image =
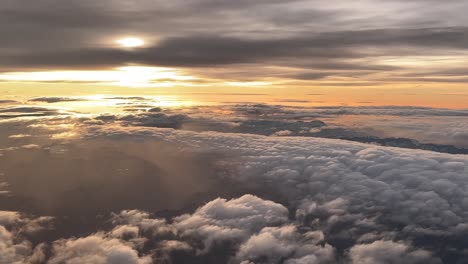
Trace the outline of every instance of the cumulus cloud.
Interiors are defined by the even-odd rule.
[[[23,215],[18,212],[14,211],[0,211],[0,225],[7,227],[10,229],[14,229],[17,234],[24,235],[33,235],[41,231],[53,228],[54,217],[44,216],[31,218]]]
[[[270,227],[264,228],[258,233],[249,238],[240,248],[235,257],[243,263],[283,263],[292,264],[311,263],[336,263],[333,247],[327,244],[321,245],[318,243],[322,242],[323,236],[322,232],[308,232],[303,234],[299,234],[295,226],[288,225],[280,227]]]
[[[20,219],[20,216],[18,212],[10,211],[0,211],[0,225],[4,225],[3,226],[7,225],[11,225]]]
[[[203,261],[208,254],[215,259],[237,263],[249,259],[257,259],[262,250],[273,242],[277,245],[270,253],[268,263],[288,257],[290,263],[302,263],[308,259],[327,260],[333,259],[335,250],[329,245],[322,245],[324,236],[321,232],[299,232],[295,226],[289,224],[288,210],[283,205],[251,195],[245,195],[239,198],[228,200],[219,198],[207,203],[190,214],[186,214],[173,218],[170,223],[162,219],[152,218],[149,213],[138,210],[126,210],[111,215],[112,230],[100,231],[91,235],[82,237],[62,238],[51,243],[50,256],[42,255],[45,245],[40,245],[34,252],[31,242],[24,240],[19,244],[14,242],[13,235],[1,225],[0,231],[5,253],[3,257],[8,260],[15,260],[28,262],[41,257],[41,261],[47,260],[47,263],[91,263],[100,264],[133,263],[137,264],[158,262],[165,263],[172,263],[172,258],[178,254],[187,257],[190,264],[190,259]],[[10,224],[20,222],[30,225],[34,222],[43,222],[43,217],[26,221],[17,212],[2,212],[0,215],[3,222]],[[273,236],[276,240],[264,241]],[[21,234],[19,230],[14,234]]]
[[[443,263],[439,260],[432,258],[430,252],[423,250],[416,250],[402,243],[378,240],[370,244],[357,245],[350,249],[350,254],[351,260],[353,264],[378,264],[401,263],[415,264],[420,263],[420,264],[427,263]]]
[[[144,232],[148,232],[152,235],[162,235],[170,233],[174,233],[171,227],[169,227],[164,219],[154,219],[146,212],[138,210],[124,210],[117,214],[114,213],[112,216],[112,224],[125,224],[118,228],[113,230],[113,234],[121,234],[130,233],[135,236],[141,231]]]
[[[208,260],[235,263],[250,261],[257,263],[279,263],[284,260],[288,263],[333,263],[335,256],[334,248],[324,242],[324,234],[320,231],[300,231],[297,226],[292,223],[288,216],[289,212],[283,205],[251,195],[245,195],[239,198],[228,200],[219,198],[209,202],[196,210],[193,214],[187,214],[172,218],[170,223],[158,218],[152,218],[148,213],[137,210],[126,210],[111,215],[112,222],[115,226],[108,232],[102,231],[86,237],[55,240],[52,246],[52,255],[48,263],[138,263],[150,263],[154,261],[165,263],[173,263],[172,257],[185,256],[188,262]]]
[[[99,193],[88,187],[86,197],[79,191],[56,197],[51,186],[46,186],[49,201],[66,200],[68,209],[57,213],[76,211],[73,197],[80,198],[82,212],[71,216],[96,218],[97,211],[105,223],[47,242],[51,255],[45,254],[52,263],[71,262],[109,263],[113,262],[146,263],[152,262],[173,263],[313,263],[464,263],[468,258],[464,250],[467,231],[468,189],[468,160],[466,156],[388,147],[331,139],[290,136],[302,129],[312,133],[330,125],[309,117],[329,115],[309,109],[259,105],[237,105],[229,107],[229,117],[215,116],[208,121],[221,120],[221,124],[236,123],[229,132],[251,123],[252,131],[257,128],[255,123],[264,124],[264,131],[291,131],[280,137],[206,131],[198,132],[184,130],[185,122],[194,122],[213,109],[203,109],[197,116],[197,109],[169,110],[159,108],[158,112],[102,116],[100,125],[84,122],[80,124],[80,138],[59,146],[69,148],[72,154],[58,157],[62,169],[53,182],[59,186],[65,172],[92,165],[79,179],[88,179]],[[16,247],[24,249],[20,255],[4,254],[15,261],[24,261],[34,255],[39,257],[45,250],[37,245],[36,234],[54,227],[52,219],[26,217],[16,212],[0,212],[0,225],[4,226],[5,247],[12,253]],[[445,115],[460,119],[465,110],[410,108],[409,115],[431,117]],[[388,107],[384,108],[352,108],[344,115],[361,113],[367,117],[380,112],[398,117],[405,108]],[[154,119],[163,124],[172,116],[183,115],[180,129],[169,129],[159,125],[139,126]],[[74,166],[77,160],[92,160],[88,154],[102,151],[98,160],[112,160],[97,174],[91,174],[97,164],[84,162]],[[22,190],[13,182],[8,189],[16,200]],[[2,160],[11,158],[19,148],[9,150]],[[225,183],[214,188],[203,188],[213,181]],[[334,108],[322,108],[324,112],[332,110],[329,116],[339,115]],[[38,159],[43,167],[55,156],[49,156],[48,160]],[[137,182],[127,175],[143,175]],[[7,175],[7,182],[19,178]],[[114,211],[109,220],[106,209]],[[100,208],[96,202],[106,200]],[[179,175],[175,167],[184,169]],[[87,186],[80,183],[80,191]],[[124,158],[114,153],[125,153]],[[22,171],[25,161],[20,161]],[[196,178],[197,173],[206,177]],[[42,169],[34,167],[35,173]]]
[[[33,254],[33,251],[30,243],[26,241],[20,242],[16,242],[13,234],[4,227],[0,225],[0,263],[14,263],[20,264],[25,263],[23,264],[30,263],[40,263]]]
[[[185,144],[189,148],[203,149],[210,151],[222,149],[228,153],[235,153],[238,166],[234,180],[265,190],[297,210],[297,219],[305,225],[322,230],[326,235],[325,241],[340,251],[348,249],[359,241],[369,241],[385,238],[401,238],[418,248],[420,247],[433,253],[448,252],[450,247],[460,247],[455,237],[444,245],[436,245],[430,242],[441,237],[459,236],[453,228],[466,222],[465,188],[468,184],[464,176],[468,173],[468,161],[465,157],[414,150],[395,149],[334,140],[306,138],[270,138],[241,135],[231,135],[215,133],[198,133],[152,129],[119,129],[101,128],[92,132],[96,135],[119,139],[149,137],[153,139]],[[202,217],[198,222],[211,224],[213,220]],[[463,251],[457,251],[454,258],[463,258]],[[199,235],[209,234],[210,229],[204,230]],[[223,233],[227,236],[240,237],[231,233]],[[220,224],[213,225],[221,232]],[[199,233],[198,224],[195,230]]]
[[[208,203],[199,209],[192,215],[183,215],[176,218],[174,224],[178,231],[184,236],[194,237],[196,239],[200,239],[203,244],[202,252],[206,252],[218,243],[226,242],[231,243],[235,243],[248,237],[249,235],[265,226],[276,225],[284,223],[288,220],[288,210],[283,206],[270,201],[266,201],[251,195],[246,195],[237,199],[227,201],[224,199],[217,199]]]
[[[55,242],[52,249],[53,255],[48,262],[52,264],[67,263],[79,263],[102,264],[147,264],[151,263],[151,257],[139,257],[138,252],[128,245],[117,239],[104,237],[102,234],[96,234],[87,237],[75,239],[64,239]]]
[[[33,218],[23,217],[20,213],[11,211],[0,211],[0,263],[25,264],[39,264],[44,262],[46,258],[45,248],[45,244],[37,244],[35,245],[27,239],[27,237],[47,227],[52,219],[48,217]]]

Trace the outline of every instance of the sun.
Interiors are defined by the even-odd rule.
[[[128,48],[134,48],[143,46],[145,43],[145,41],[143,39],[135,37],[125,37],[127,38],[123,38],[116,41],[116,43],[123,47]]]

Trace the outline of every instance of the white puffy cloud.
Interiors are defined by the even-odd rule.
[[[147,264],[151,263],[151,259],[149,256],[139,257],[138,252],[129,245],[115,238],[110,238],[98,233],[87,237],[75,239],[64,239],[54,242],[53,249],[52,248],[53,254],[48,263],[53,264],[65,263],[74,264],[86,263],[93,264]]]
[[[31,219],[23,217],[17,212],[9,211],[0,211],[0,264],[37,264],[42,263],[45,259],[45,252],[44,254],[45,244],[39,244],[35,246],[22,235],[36,232],[43,228],[41,224],[46,224],[51,218],[46,217],[35,219]]]
[[[9,225],[13,224],[20,219],[20,215],[18,212],[10,211],[0,211],[0,225]]]
[[[31,246],[29,242],[25,242],[15,243],[14,239],[14,235],[10,232],[4,227],[0,225],[0,263],[26,263],[28,257],[32,252]]]
[[[252,250],[255,239],[270,233],[278,238],[278,243],[291,243],[290,251],[294,253],[297,259],[310,258],[310,254],[322,258],[326,254],[333,255],[333,250],[331,246],[318,246],[319,242],[323,241],[323,235],[320,231],[314,232],[299,233],[293,225],[281,226],[290,223],[287,208],[280,204],[250,195],[245,195],[238,198],[229,200],[218,198],[197,209],[193,214],[187,214],[175,217],[169,223],[164,220],[151,217],[149,213],[138,210],[126,210],[111,215],[112,228],[108,231],[101,231],[85,237],[73,238],[64,238],[54,241],[51,246],[51,255],[47,263],[54,264],[64,263],[117,264],[122,263],[146,264],[155,261],[170,262],[172,252],[186,252],[183,254],[196,254],[192,257],[209,254],[217,250],[216,246],[232,248],[233,252],[231,256],[225,256],[225,260],[231,258],[233,262],[237,261],[234,255],[237,249],[244,243],[243,248],[248,247]],[[10,259],[17,258],[21,261],[37,258],[28,240],[20,244],[14,244],[11,234],[5,229],[5,238],[1,241],[6,241],[9,254],[3,254]],[[10,222],[17,222],[18,215],[14,212],[9,212],[2,215]],[[305,241],[310,244],[302,246],[300,241]],[[18,254],[19,249],[22,253]]]
[[[126,225],[117,225],[108,233],[103,233],[95,235],[106,239],[117,238],[127,240],[119,242],[138,250],[143,247],[132,242],[136,239],[141,238],[160,242],[153,243],[154,258],[160,261],[170,261],[172,252],[185,252],[189,254],[195,253],[194,257],[201,257],[230,247],[231,256],[224,256],[224,259],[234,263],[263,260],[263,263],[278,263],[283,260],[290,264],[295,263],[333,263],[335,256],[335,249],[330,245],[325,243],[325,236],[320,230],[304,230],[300,231],[294,221],[288,218],[289,213],[287,208],[280,204],[251,195],[245,195],[231,200],[218,198],[205,204],[193,213],[174,217],[170,223],[157,219],[151,218],[148,213],[136,210],[126,210],[112,216],[114,224],[126,223]],[[158,229],[151,233],[139,233],[139,227],[143,223],[153,223],[158,222]],[[167,230],[171,231],[169,237]]]
[[[159,235],[163,234],[172,233],[173,231],[171,227],[167,225],[166,221],[163,219],[155,219],[150,217],[149,213],[143,211],[137,210],[124,210],[117,214],[112,214],[112,224],[123,224],[119,229],[112,231],[117,235],[127,231],[136,235],[140,230],[143,232],[148,232],[153,235]]]
[[[133,238],[138,237],[139,232],[139,228],[135,226],[123,225],[118,225],[111,231],[111,235],[114,237],[119,238]]]
[[[174,240],[165,240],[161,242],[158,245],[161,249],[170,251],[177,250],[188,251],[192,250],[192,247],[187,243],[182,241]]]
[[[31,235],[43,230],[52,228],[54,219],[53,217],[43,216],[35,218],[31,218],[24,216],[17,212],[13,211],[0,211],[0,226],[5,226],[11,229],[16,230],[14,231],[23,234]]]
[[[199,208],[192,214],[187,214],[174,218],[174,226],[182,237],[191,237],[201,240],[204,247],[201,252],[205,252],[211,249],[214,244],[222,242],[238,242],[247,238],[253,233],[266,226],[277,225],[284,223],[288,221],[288,209],[281,205],[270,201],[264,200],[252,195],[245,195],[237,199],[228,200],[219,198],[214,200]]]
[[[24,219],[20,231],[23,234],[33,235],[41,231],[53,229],[55,217],[45,216],[35,218],[31,219]]]
[[[429,251],[413,249],[407,245],[399,242],[377,240],[370,244],[357,245],[351,248],[350,252],[350,256],[352,264],[390,264],[394,263],[417,264],[432,264],[441,263],[440,260],[434,259]]]
[[[268,227],[264,228],[258,233],[249,238],[246,242],[242,244],[236,256],[237,259],[244,262],[249,261],[256,263],[282,263],[293,264],[307,263],[311,264],[318,263],[333,263],[335,260],[335,253],[333,247],[327,244],[321,245],[318,243],[323,242],[323,234],[320,232],[313,232],[302,234],[298,233],[296,227],[292,225],[277,227]]]

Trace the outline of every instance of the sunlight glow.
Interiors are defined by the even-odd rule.
[[[145,41],[143,39],[135,37],[125,37],[127,38],[123,38],[116,41],[116,43],[123,47],[130,48],[134,48],[143,46],[145,43]]]
[[[90,82],[103,83],[131,87],[169,87],[196,79],[196,77],[184,75],[175,69],[158,67],[134,66],[127,66],[117,68],[113,70],[79,71],[55,71],[33,72],[13,72],[0,74],[0,80],[7,81],[46,82]]]
[[[71,98],[77,98],[81,100],[59,102],[55,104],[66,108],[75,110],[75,112],[69,111],[75,118],[87,118],[94,115],[104,113],[127,113],[129,107],[137,105],[132,110],[139,111],[146,111],[152,108],[156,107],[173,108],[185,106],[192,106],[197,104],[199,102],[185,98],[181,99],[179,96],[167,95],[160,95],[156,96],[152,95],[148,95],[142,96],[140,93],[132,94],[107,93],[109,94],[98,94],[75,97]]]
[[[269,82],[251,81],[253,82],[226,82],[226,84],[231,86],[246,87],[264,86],[267,86],[273,84]]]
[[[407,56],[403,57],[399,56],[395,57],[396,56],[388,56],[382,58],[377,61],[377,63],[391,66],[408,67],[422,67],[431,68],[442,67],[455,66],[457,65],[462,66],[467,64],[466,58],[458,56]]]

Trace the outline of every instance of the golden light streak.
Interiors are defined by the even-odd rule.
[[[272,84],[273,83],[267,82],[263,82],[258,81],[254,82],[226,82],[225,84],[229,85],[230,86],[247,87],[264,86],[268,86]]]
[[[30,82],[58,82],[62,81],[71,83],[76,82],[103,83],[122,86],[133,87],[146,87],[171,86],[179,83],[180,82],[186,82],[197,79],[195,77],[184,75],[173,69],[169,68],[139,66],[128,66],[116,68],[115,70],[76,71],[53,71],[31,72],[13,72],[0,74],[0,80],[7,81]]]
[[[466,57],[460,56],[401,56],[395,57],[389,56],[381,58],[376,62],[379,64],[393,66],[412,67],[413,69],[422,67],[429,68],[448,68],[456,66],[462,66],[466,65],[467,61]]]

